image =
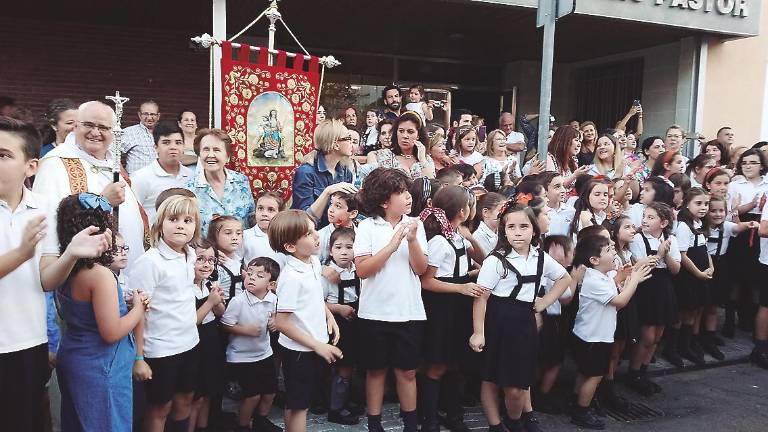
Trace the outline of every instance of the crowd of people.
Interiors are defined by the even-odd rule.
[[[329,422],[353,426],[365,415],[369,432],[381,432],[384,398],[397,399],[405,432],[467,431],[463,406],[480,403],[491,432],[543,430],[534,412],[567,413],[576,426],[602,430],[607,409],[626,412],[631,403],[616,392],[617,381],[644,398],[664,390],[647,373],[659,355],[678,368],[726,358],[721,349],[739,328],[753,333],[752,362],[768,370],[768,285],[758,282],[768,275],[767,143],[744,146],[726,126],[710,142],[673,124],[663,136],[642,136],[642,106],[633,104],[626,116],[606,130],[587,119],[551,127],[547,155],[536,155],[536,116],[500,113],[499,129],[486,133],[484,120],[460,109],[441,126],[420,85],[409,88],[403,109],[401,89],[389,85],[382,93],[384,108],[359,112],[348,106],[333,117],[320,105],[312,151],[295,171],[290,209],[279,192],[251,190],[247,177],[226,167],[235,150],[225,130],[197,128],[195,113],[186,110],[174,121],[160,120],[160,106],[152,100],[139,105],[139,124],[126,128],[120,156],[112,154],[114,111],[102,102],[52,101],[42,131],[27,122],[0,115],[0,419],[9,430],[42,431],[47,427],[46,383],[55,369],[62,400],[60,418],[62,431],[190,431],[223,430],[280,432],[268,417],[274,403],[283,407],[286,431],[306,431],[308,411],[326,413]],[[572,359],[578,374],[569,398],[558,397],[555,390],[565,359]],[[238,409],[228,426],[223,401],[235,401]],[[696,145],[692,160],[682,154],[686,140]],[[113,172],[118,156],[123,167],[116,182]],[[622,360],[627,363],[625,375],[616,373]],[[626,128],[635,116],[637,131]]]

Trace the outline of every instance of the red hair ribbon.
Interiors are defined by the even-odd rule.
[[[662,159],[663,163],[669,163],[676,154],[678,154],[677,152],[669,151],[667,153],[666,151]]]
[[[527,193],[525,194],[519,194],[516,196],[516,200],[515,200],[517,204],[528,205],[528,204],[533,198],[533,197],[531,193]]]
[[[453,237],[455,232],[453,227],[448,220],[444,210],[440,208],[436,207],[427,207],[420,213],[419,217],[423,223],[430,215],[433,215],[440,225],[441,231],[446,238],[450,241]]]
[[[512,200],[508,200],[504,202],[504,203],[500,208],[498,215],[499,220],[501,217],[512,204],[513,206],[514,202]]]
[[[602,175],[597,175],[593,177],[592,176],[592,180],[600,181],[604,181],[609,179],[604,175],[600,174]]]
[[[704,184],[705,183],[711,180],[711,177],[718,171],[722,169],[718,166],[716,166],[712,168],[705,174],[704,180]]]

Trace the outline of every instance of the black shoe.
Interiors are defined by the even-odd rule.
[[[616,394],[613,381],[604,381],[598,389],[598,397],[602,405],[608,409],[621,413],[629,412],[630,407],[629,402],[624,398]]]
[[[327,404],[323,401],[317,401],[312,403],[309,410],[312,414],[319,415],[325,414],[328,412],[328,408]]]
[[[725,355],[719,349],[714,341],[713,336],[709,335],[702,335],[699,339],[700,345],[704,352],[708,354],[717,360],[721,361],[725,359]]]
[[[346,410],[350,412],[350,414],[357,416],[361,416],[361,415],[365,414],[365,409],[364,407],[350,402],[345,407]]]
[[[571,423],[589,429],[598,430],[602,430],[605,428],[605,424],[603,421],[596,417],[594,413],[590,410],[583,411],[583,409],[580,411],[582,412],[574,413],[571,418]]]
[[[355,415],[352,415],[349,411],[345,410],[339,411],[328,411],[327,417],[328,421],[334,423],[344,425],[357,425],[359,422],[359,417]]]
[[[680,368],[684,368],[684,363],[683,359],[676,346],[671,343],[667,345],[662,353],[667,361],[676,367]]]
[[[559,400],[554,396],[550,392],[545,394],[538,394],[534,399],[533,404],[535,409],[540,412],[553,415],[559,415],[563,413],[563,407]]]
[[[658,393],[662,392],[662,387],[654,381],[650,380],[651,379],[646,376],[645,375],[641,378],[646,381],[651,388],[652,388],[654,393]]]
[[[720,337],[718,336],[713,332],[712,331],[709,335],[711,342],[715,345],[721,347],[726,345],[725,341]]]
[[[705,353],[701,344],[701,335],[692,335],[690,341],[690,347],[691,351],[695,353],[697,357],[704,358]]]
[[[627,377],[626,383],[627,387],[643,396],[649,397],[656,393],[652,383],[648,379],[641,375],[637,374],[634,374]]]
[[[680,347],[679,353],[681,357],[690,361],[697,365],[704,365],[706,362],[702,355],[700,356],[689,347]]]
[[[266,432],[283,432],[282,428],[271,421],[265,416],[255,415],[252,420],[253,431]]]
[[[440,432],[440,423],[437,419],[431,420],[424,419],[421,424],[420,432]]]
[[[521,419],[526,432],[544,432],[540,426],[538,418],[536,416],[534,411],[530,411],[532,412],[522,413],[522,417]]]
[[[441,425],[447,429],[453,432],[469,432],[470,430],[464,422],[463,416],[439,416],[439,425]]]
[[[759,350],[756,348],[750,353],[750,362],[764,369],[768,369],[768,353]]]
[[[516,420],[512,420],[509,416],[503,416],[502,424],[508,432],[521,432],[524,430],[523,427],[522,417]]]
[[[603,418],[607,417],[607,413],[605,409],[600,402],[598,398],[594,397],[593,398],[590,405],[590,410],[596,415]]]
[[[385,431],[380,421],[376,422],[370,422],[369,420],[367,427],[368,432],[385,432]]]
[[[678,351],[681,357],[690,361],[697,365],[701,365],[706,364],[702,353],[698,353],[693,346],[693,339],[692,328],[685,325],[681,327],[679,335]]]

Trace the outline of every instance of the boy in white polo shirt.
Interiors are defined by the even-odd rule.
[[[322,359],[331,364],[343,356],[335,345],[339,338],[339,330],[333,315],[325,304],[324,291],[321,282],[321,266],[318,258],[320,243],[314,223],[304,210],[287,210],[276,215],[269,225],[268,234],[271,248],[288,256],[277,283],[278,302],[276,324],[280,334],[278,342],[281,347],[286,390],[285,413],[286,432],[302,432],[306,430],[306,416],[320,369]],[[331,344],[329,340],[329,333],[334,336]]]
[[[138,201],[145,211],[150,223],[154,222],[156,216],[155,203],[160,193],[165,190],[177,187],[182,187],[191,179],[194,174],[192,170],[181,164],[181,160],[184,150],[183,133],[176,122],[161,122],[153,129],[154,147],[158,158],[146,166],[136,171],[131,174],[131,186]]]
[[[79,258],[91,258],[99,256],[109,247],[109,234],[91,235],[98,229],[91,227],[77,234],[59,259],[59,247],[56,235],[56,210],[39,195],[26,188],[24,182],[36,172],[41,139],[34,126],[0,116],[0,330],[0,383],[0,429],[19,431],[43,431],[42,401],[46,383],[49,377],[46,320],[46,302],[44,292],[52,290],[63,283]]]
[[[634,294],[638,284],[650,278],[651,267],[647,264],[637,264],[619,292],[615,279],[615,260],[616,252],[610,240],[600,235],[591,235],[580,239],[575,249],[574,266],[586,266],[579,296],[579,306],[573,329],[573,355],[579,374],[576,383],[577,402],[571,420],[574,424],[590,429],[604,429],[604,423],[599,419],[589,409],[595,392],[602,378],[608,371],[616,326],[617,309],[624,308]]]
[[[269,411],[277,389],[277,380],[272,348],[270,344],[269,323],[277,304],[277,296],[272,292],[276,287],[280,269],[276,261],[267,257],[261,257],[251,260],[243,272],[245,292],[232,298],[221,320],[224,330],[231,334],[226,352],[228,373],[231,380],[237,382],[242,390],[243,400],[240,407],[238,423],[240,431],[250,431],[252,414],[258,406],[263,413]],[[265,416],[259,415],[254,426],[258,430],[270,430],[273,426]]]

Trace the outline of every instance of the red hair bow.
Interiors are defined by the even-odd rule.
[[[528,205],[528,204],[533,198],[532,194],[531,193],[528,193],[524,194],[518,194],[516,198],[516,203],[523,205]]]

